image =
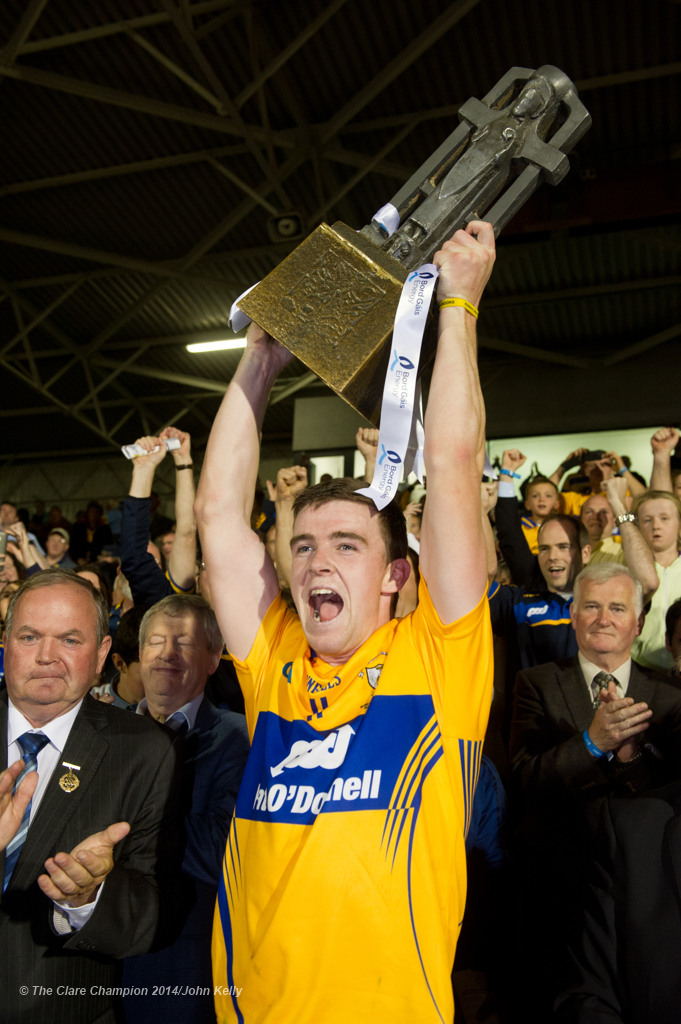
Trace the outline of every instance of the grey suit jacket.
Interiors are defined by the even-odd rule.
[[[87,695],[73,724],[62,759],[78,766],[79,786],[70,794],[58,786],[65,769],[55,769],[31,826],[11,880],[0,905],[0,990],[5,1019],[29,1024],[102,1021],[111,1019],[113,1000],[106,990],[116,984],[117,970],[114,958],[145,951],[156,939],[159,926],[159,891],[170,885],[179,860],[180,836],[174,804],[178,783],[178,766],[174,738],[146,719],[95,701]],[[131,832],[114,850],[115,866],[105,881],[97,907],[83,928],[64,939],[52,929],[52,905],[35,883],[47,858],[62,850],[68,851],[88,836],[121,819],[131,823]],[[0,767],[6,767],[7,693],[0,696]],[[78,990],[76,994],[56,995],[59,985]],[[0,871],[4,870],[4,854],[0,854]]]

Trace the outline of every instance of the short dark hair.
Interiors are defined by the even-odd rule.
[[[387,562],[390,563],[398,559],[405,559],[407,552],[407,534],[405,517],[397,502],[393,499],[379,511],[370,497],[358,493],[359,489],[366,486],[365,482],[346,477],[334,479],[330,481],[313,485],[306,488],[296,497],[293,507],[294,520],[306,508],[317,509],[328,503],[335,501],[346,501],[367,506],[372,514],[377,514],[379,518],[379,526],[385,545]]]
[[[74,571],[77,576],[85,572],[96,576],[100,583],[100,590],[109,609],[111,608],[113,597],[112,587],[108,576],[99,563],[93,562],[78,566]]]
[[[572,541],[578,545],[580,551],[590,544],[588,532],[582,522],[574,517],[563,513],[552,513],[543,521],[538,530],[538,540],[541,533],[548,524],[555,521],[559,523],[572,538]]]
[[[530,488],[538,484],[548,484],[553,487],[557,497],[559,492],[557,486],[553,480],[541,474],[538,474],[525,480],[521,485],[520,489],[524,502],[527,498],[527,494]]]
[[[134,606],[121,616],[118,627],[114,636],[110,655],[118,654],[127,666],[139,661],[139,632],[142,619],[149,608],[148,604]]]
[[[26,573],[25,566],[18,559],[12,551],[8,550],[7,549],[5,557],[6,559],[10,559],[14,566],[17,573],[18,580],[22,581],[26,579]]]
[[[17,603],[25,593],[37,589],[51,586],[64,585],[85,589],[93,599],[96,612],[96,639],[98,648],[102,644],[109,631],[109,609],[102,594],[88,581],[79,576],[75,572],[56,567],[51,567],[40,571],[27,578],[12,596],[9,604],[5,621],[5,635],[10,636],[14,611]]]
[[[665,620],[666,632],[669,640],[671,641],[675,631],[677,623],[681,617],[681,599],[678,599],[670,605],[667,611]]]

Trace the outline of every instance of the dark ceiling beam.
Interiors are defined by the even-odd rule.
[[[195,27],[194,32],[195,38],[199,41],[216,32],[225,24],[242,14],[242,3],[238,0],[234,0],[232,7],[199,26]],[[195,8],[190,8],[191,12]]]
[[[367,133],[398,127],[414,117],[422,121],[449,118],[453,120],[453,128],[458,122],[458,110],[467,97],[463,97],[458,101],[448,104],[376,118],[372,118],[361,121],[351,121],[340,128],[338,134]],[[629,84],[636,82],[681,74],[681,61],[667,64],[626,71],[612,75],[596,76],[575,81],[575,85],[579,93],[602,88]]]
[[[0,453],[0,463],[7,465],[16,461],[22,462],[25,460],[44,460],[48,459],[51,461],[57,458],[80,457],[84,457],[102,455],[112,455],[112,450],[110,446],[103,447],[99,447],[72,449],[64,449],[46,452],[45,448],[30,452],[24,452]]]
[[[372,170],[402,183],[410,177],[413,169],[403,164],[385,160],[378,160],[373,156],[350,150],[340,145],[326,145],[319,155],[325,160],[360,169],[365,168],[370,164]],[[405,128],[408,128],[408,124],[404,124]],[[0,197],[2,193],[0,189]]]
[[[171,17],[173,23],[191,57],[221,102],[221,113],[230,117],[237,123],[244,125],[243,119],[220,78],[205,55],[199,42],[194,35],[192,22],[186,6],[182,11],[178,10],[173,0],[162,0],[162,4]],[[246,140],[251,153],[265,178],[268,179],[284,208],[288,207],[289,203],[282,185],[277,179],[273,163],[255,142],[255,140],[247,136]],[[269,124],[263,123],[265,134],[260,141],[269,152],[272,147],[273,135]]]
[[[308,371],[296,379],[290,381],[287,379],[280,381],[280,388],[271,394],[268,405],[274,405],[311,384],[320,383],[319,379],[314,372]]]
[[[481,0],[455,0],[446,7],[441,15],[433,20],[426,30],[409,42],[391,62],[377,72],[370,82],[363,88],[329,121],[320,130],[320,139],[323,143],[334,136],[378,95],[382,92],[401,74],[410,66],[477,5]]]
[[[111,432],[114,436],[120,436],[120,430],[135,414],[137,410],[133,407],[129,407],[123,414],[110,428]],[[98,407],[103,408],[103,404]]]
[[[11,66],[24,46],[48,1],[49,0],[32,0],[27,6],[13,34],[0,51],[0,63],[6,66]]]
[[[133,174],[140,174],[203,162],[212,159],[243,156],[248,150],[244,143],[193,152],[110,166],[22,182],[15,182],[0,188],[0,198],[9,195],[45,189],[50,189]]]
[[[145,403],[158,405],[165,403],[169,405],[174,405],[180,402],[190,402],[203,401],[210,397],[204,389],[199,391],[181,391],[156,395],[148,394],[144,396]],[[53,404],[36,406],[22,406],[18,408],[10,408],[4,407],[0,409],[0,419],[30,418],[36,416],[61,415],[63,411]],[[121,398],[99,400],[101,408],[113,410],[130,407],[131,402],[130,398],[119,397]],[[116,430],[112,428],[111,433],[116,434]],[[135,413],[136,408],[132,407]]]
[[[500,296],[490,296],[485,298],[485,310],[500,309],[546,302],[570,301],[576,299],[595,297],[660,288],[678,289],[681,285],[681,274],[676,276],[620,281],[597,285],[576,285],[572,287],[559,289],[548,289],[534,292]]]
[[[217,381],[213,379],[182,374],[164,370],[159,367],[147,366],[140,364],[132,364],[125,367],[125,372],[137,376],[166,381],[178,384],[185,384],[189,387],[202,389],[208,392],[223,394],[227,389],[228,383]],[[120,362],[96,356],[91,361],[96,365],[103,368],[120,369]]]
[[[194,35],[192,23],[186,5],[182,10],[178,8],[175,0],[161,0],[162,5],[168,14],[171,21],[194,62],[213,91],[220,104],[219,112],[233,118],[237,121],[243,123],[238,111],[226,90],[222,81],[207,59]]]
[[[81,413],[73,410],[69,404],[63,401],[36,382],[27,374],[19,369],[6,359],[0,359],[0,365],[26,385],[51,401],[64,413],[74,419],[92,433],[106,441],[113,447],[118,447],[116,440],[87,417]]]
[[[275,206],[263,197],[254,189],[228,167],[214,159],[210,159],[208,163],[216,172],[225,177],[241,191],[252,198],[272,216],[276,216],[280,212],[279,208]]]
[[[50,334],[63,346],[62,357],[66,352],[73,357],[73,361],[82,362],[85,357],[81,350],[68,335],[51,322],[49,318],[45,318],[42,322],[42,329]],[[0,278],[0,289],[15,299],[21,308],[33,318],[40,314],[40,310],[23,295],[14,291],[8,283]],[[139,413],[142,418],[148,418],[148,411],[145,401],[133,395],[116,381],[113,387],[129,401],[135,401]],[[53,401],[63,411],[70,413],[68,404],[61,401],[46,388],[41,385],[39,389],[41,394],[49,400]],[[19,367],[11,366],[9,358],[4,364],[16,375],[21,377],[26,375]],[[84,420],[86,425],[91,426],[88,420]]]
[[[637,82],[681,74],[681,61],[667,64],[654,66],[578,80],[574,83],[579,93],[597,89],[625,85]]]
[[[182,269],[187,269],[200,259],[226,234],[257,206],[256,201],[248,197],[237,207],[229,212],[190,252],[180,264]],[[86,350],[86,356],[90,355],[99,348],[139,311],[143,308],[166,287],[166,282],[159,282],[105,327],[93,340]],[[290,155],[279,170],[279,175],[282,181],[295,171],[306,160],[306,151],[298,150]],[[269,182],[265,181],[258,186],[256,190],[260,196],[265,196],[272,191]]]
[[[430,107],[422,110],[410,111],[398,114],[372,118],[360,121],[353,121],[343,126],[338,133],[339,137],[348,134],[357,134],[374,133],[379,131],[392,129],[414,120],[421,121],[437,120],[443,118],[449,118],[453,119],[452,131],[458,124],[458,112],[462,102]]]
[[[330,198],[318,207],[310,217],[310,223],[318,223],[338,202],[342,198],[351,191],[365,178],[367,174],[375,170],[378,163],[412,132],[415,125],[410,124],[403,127],[401,131],[395,133],[377,153],[375,159],[368,160],[366,164],[339,187]]]
[[[138,350],[122,363],[117,363],[115,372],[102,379],[95,385],[91,378],[90,369],[92,362],[90,359],[83,362],[86,369],[86,373],[90,387],[90,391],[75,405],[72,408],[79,411],[87,405],[92,404],[97,412],[98,408],[98,393],[110,384],[121,373],[125,372],[147,349]]]
[[[659,346],[681,335],[681,324],[677,324],[629,346],[603,359],[604,366],[611,366],[634,357]]]
[[[32,234],[0,228],[0,241],[47,252],[51,252],[77,259],[109,265],[123,269],[152,275],[177,279],[184,276],[183,270],[175,269],[172,263],[150,261],[122,255],[69,242],[41,237]]]
[[[296,134],[298,145],[306,147],[313,165],[318,158],[319,147],[308,117],[304,85],[297,75],[292,74],[290,65],[285,63],[280,66],[277,88],[278,96]],[[254,95],[259,118],[263,124],[269,124],[268,99],[265,87],[267,83],[261,81],[262,60],[267,68],[279,59],[280,54],[275,53],[274,47],[278,44],[278,40],[273,40],[267,29],[255,24],[252,6],[244,20],[250,59],[250,79],[261,83]],[[276,167],[278,163],[274,150],[270,147],[268,154],[272,166]]]
[[[4,408],[0,409],[0,419],[5,418],[17,418],[49,415],[53,414],[62,413],[55,405],[42,405],[40,406],[23,406],[20,408]]]
[[[114,278],[119,278],[127,273],[125,268],[102,267],[94,270],[48,275],[43,277],[22,279],[12,282],[13,289],[20,290],[37,289],[65,284],[93,282]],[[216,254],[215,256],[207,257],[199,262],[195,271],[191,270],[178,271],[176,277],[188,283],[206,283],[234,289],[234,295],[238,294],[242,288],[242,281],[219,274],[219,268],[227,262],[226,254]],[[277,252],[281,252],[281,259],[291,251],[291,244],[282,252],[284,246],[280,245],[276,250],[274,246],[261,247],[261,250],[253,250],[254,255],[261,251],[271,256],[273,248]],[[163,262],[159,264],[168,268],[173,268],[173,262]],[[211,267],[215,267],[215,273],[210,273]],[[227,259],[232,259],[231,250]]]
[[[222,115],[226,113],[223,101],[206,88],[191,75],[152,44],[141,34],[132,30],[128,30],[127,35],[136,45],[143,49],[166,70],[185,84],[188,88],[199,96],[215,109],[218,114]]]
[[[227,389],[229,381],[220,382],[210,378],[205,378],[168,371],[156,367],[137,364],[133,364],[126,367],[126,373],[148,378],[167,381],[171,383],[184,384],[192,388],[199,388],[211,394],[223,394]],[[274,404],[303,387],[318,380],[314,373],[308,371],[299,377],[295,378],[282,378],[276,382],[270,404]],[[95,356],[92,363],[103,368],[116,368],[120,365],[117,361]]]
[[[267,66],[254,77],[247,87],[240,92],[234,99],[235,106],[239,108],[252,96],[278,71],[288,62],[301,47],[306,44],[332,16],[345,4],[348,0],[331,0],[317,17],[309,21],[305,28],[290,44],[280,51],[277,55]]]
[[[546,362],[586,370],[592,369],[598,365],[596,361],[560,353],[517,344],[498,339],[481,336],[479,340],[479,349],[498,351],[531,359],[540,362]]]
[[[544,302],[571,301],[578,298],[600,297],[660,288],[681,289],[681,275],[669,277],[657,277],[645,279],[633,279],[598,285],[577,285],[570,287],[501,296],[488,296],[485,300],[485,310],[496,310]],[[180,334],[130,339],[112,343],[110,351],[121,352],[134,349],[174,346],[180,346],[199,341],[213,341],[232,336],[231,330],[226,323],[224,328]],[[63,349],[33,347],[33,354],[36,359],[50,359],[63,355]],[[240,350],[234,350],[233,354],[236,361]],[[251,251],[246,251],[247,255],[251,255]],[[228,349],[222,355],[228,355]]]
[[[84,99],[132,110],[139,113],[167,119],[242,138],[247,141],[266,142],[270,133],[257,126],[249,125],[230,119],[169,103],[146,96],[139,95],[54,73],[21,65],[6,67],[0,66],[0,75],[50,90],[77,96]],[[290,149],[295,147],[295,141],[290,134],[276,132],[270,135],[274,144]]]
[[[162,335],[151,338],[143,338],[131,339],[112,343],[109,351],[121,352],[133,349],[141,350],[156,347],[178,347],[197,342],[206,341],[214,341],[234,337],[233,331],[226,325],[222,328],[205,331],[188,332],[174,335]],[[35,358],[53,358],[63,353],[63,349],[48,349],[35,347],[34,352]],[[240,350],[236,349],[215,353],[224,357],[233,354],[238,361],[241,354]],[[197,354],[199,361],[202,354]]]
[[[409,49],[410,56],[401,55],[387,67],[380,86],[370,96],[364,91],[356,96],[343,111],[349,117],[360,106],[379,92],[398,74],[429,46],[433,44],[445,28],[453,24],[478,2],[478,0],[460,0],[416,40]],[[86,356],[91,355],[131,317],[162,289],[163,285],[159,282],[125,313],[118,317],[101,332],[86,349]],[[236,217],[232,213],[208,235],[189,255],[184,265],[193,263],[207,251],[246,214],[237,210]],[[304,161],[305,153],[298,152],[290,157],[280,169],[278,179],[280,183]],[[271,190],[271,182],[265,182],[256,190],[262,198]],[[330,138],[333,133],[327,124],[324,137]],[[246,202],[240,209],[250,212],[251,204]],[[110,100],[117,90],[105,90]],[[90,90],[88,83],[75,83],[74,88],[78,88],[81,84]],[[63,80],[60,84],[66,88],[72,80]],[[104,93],[99,92],[98,98],[104,100]],[[54,76],[48,76],[55,87]],[[127,94],[123,94],[124,98],[130,99]],[[136,102],[137,98],[133,97],[131,102]],[[359,95],[366,96],[362,101]],[[47,85],[47,78],[42,82]],[[94,87],[96,92],[101,87]]]
[[[77,405],[72,407],[72,411],[80,412],[85,405],[91,406],[95,414],[99,426],[102,431],[107,431],[107,426],[104,417],[102,409],[99,403],[97,387],[93,378],[91,365],[86,361],[83,365],[83,369],[89,389],[88,393],[84,399],[80,401]]]
[[[62,294],[57,297],[46,307],[41,310],[37,315],[33,317],[29,324],[23,326],[0,350],[0,357],[4,356],[21,340],[26,339],[29,334],[33,330],[56,309],[72,295],[79,286],[79,283],[74,283],[71,287],[67,288]],[[17,301],[14,295],[13,301]]]
[[[40,382],[40,376],[35,359],[32,353],[28,337],[25,332],[25,325],[23,317],[23,312],[16,298],[13,295],[11,302],[13,309],[16,323],[22,333],[22,337],[24,357],[28,365],[31,378],[38,383]]]
[[[46,51],[84,43],[114,35],[124,33],[132,29],[144,28],[166,23],[170,21],[170,17],[165,11],[107,23],[61,35],[27,42],[21,48],[21,55]],[[236,5],[235,0],[206,0],[190,5],[189,10],[192,15],[212,12]]]

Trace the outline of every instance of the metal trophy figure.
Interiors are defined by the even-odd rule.
[[[292,352],[349,404],[374,423],[378,421],[396,308],[409,271],[429,262],[443,242],[472,219],[488,219],[498,233],[544,180],[557,185],[570,170],[567,155],[590,127],[591,119],[569,78],[561,70],[547,64],[536,70],[512,67],[482,100],[471,98],[459,109],[460,124],[381,211],[359,233],[340,222],[320,225],[267,277],[237,302],[240,309]],[[435,345],[426,338],[420,366],[426,365]]]

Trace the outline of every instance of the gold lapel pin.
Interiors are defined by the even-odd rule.
[[[69,769],[59,780],[59,784],[63,791],[70,793],[77,789],[80,783],[79,779],[73,772],[81,770],[80,766],[72,764],[66,762],[62,762],[62,766]]]

